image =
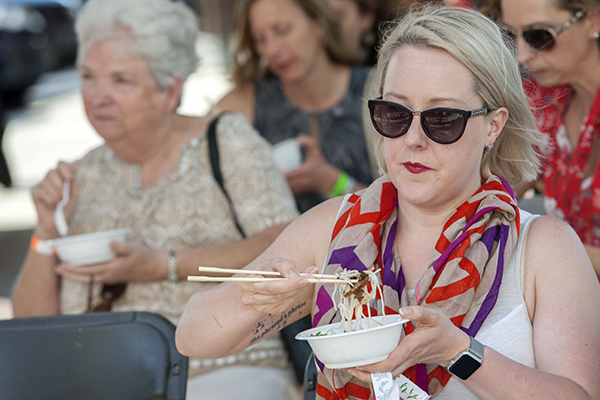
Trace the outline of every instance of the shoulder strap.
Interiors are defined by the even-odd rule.
[[[521,229],[520,238],[518,239],[522,240],[521,245],[520,253],[519,274],[520,277],[521,291],[524,299],[525,297],[525,264],[526,246],[529,229],[535,219],[539,217],[539,215],[534,215],[529,218],[524,228]]]
[[[240,234],[245,238],[247,237],[238,220],[233,203],[225,187],[223,177],[221,172],[216,130],[219,118],[224,114],[220,114],[211,121],[208,130],[208,145],[210,162],[214,178],[215,178],[227,200],[231,210],[233,220]]]

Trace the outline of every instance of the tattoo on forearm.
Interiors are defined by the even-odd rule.
[[[297,305],[286,312],[279,315],[279,318],[273,322],[269,323],[266,325],[264,320],[257,323],[253,331],[253,336],[250,342],[251,345],[260,340],[270,333],[278,331],[284,328],[288,323],[289,318],[294,315],[302,316],[303,314],[302,308],[306,306],[307,302],[302,302]],[[269,317],[277,317],[270,314],[269,313]]]

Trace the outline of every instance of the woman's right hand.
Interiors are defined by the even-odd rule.
[[[278,314],[288,309],[296,296],[309,285],[308,276],[301,276],[300,273],[309,274],[317,274],[319,270],[315,267],[309,267],[302,271],[298,271],[293,261],[280,258],[262,261],[259,265],[253,266],[253,269],[268,271],[277,271],[285,278],[291,278],[287,280],[273,280],[272,282],[266,281],[254,283],[245,283],[241,285],[242,295],[241,299],[244,306],[250,306],[260,313],[265,314]]]
[[[64,181],[68,181],[73,182],[76,171],[76,165],[63,162],[59,162],[56,169],[50,170],[45,177],[32,191],[32,197],[38,216],[38,223],[34,234],[41,239],[50,239],[59,236],[54,223],[54,214],[57,204],[62,198],[63,193]],[[69,201],[64,208],[65,217],[68,224],[71,219],[76,201],[75,190],[74,185],[71,185],[71,191]]]

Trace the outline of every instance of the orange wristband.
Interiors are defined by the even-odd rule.
[[[48,256],[56,256],[56,251],[51,244],[44,240],[40,239],[36,236],[32,234],[30,244],[30,249],[38,254]]]

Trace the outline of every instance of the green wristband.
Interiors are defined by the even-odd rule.
[[[345,172],[341,171],[343,172],[340,172],[337,180],[335,184],[330,193],[330,197],[336,197],[341,195],[345,193],[345,189],[347,185],[349,179],[349,175]]]

